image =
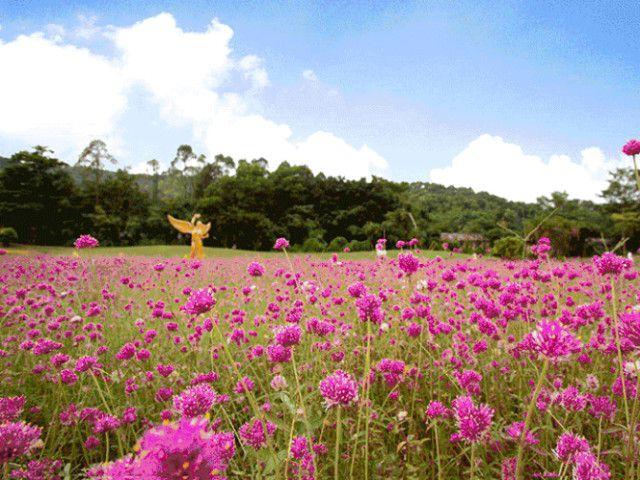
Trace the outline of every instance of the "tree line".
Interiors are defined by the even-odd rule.
[[[170,244],[187,242],[167,224],[166,213],[188,219],[196,211],[213,224],[207,245],[259,250],[271,249],[275,237],[286,236],[295,248],[306,251],[338,251],[347,246],[353,250],[370,250],[378,238],[386,237],[392,245],[399,239],[419,238],[424,247],[441,247],[440,233],[448,232],[481,234],[487,241],[473,247],[484,249],[501,239],[522,236],[536,228],[535,237],[550,237],[557,255],[589,255],[608,248],[622,239],[627,239],[624,248],[634,250],[640,246],[640,196],[634,183],[632,168],[613,171],[600,203],[570,199],[565,193],[557,192],[534,203],[514,202],[487,193],[424,182],[394,182],[378,177],[357,180],[314,174],[308,167],[281,163],[275,170],[269,171],[266,159],[236,160],[222,154],[209,159],[188,145],[180,145],[168,168],[162,170],[156,159],[148,161],[149,173],[134,174],[123,168],[112,171],[118,164],[103,141],[94,140],[84,149],[75,165],[69,166],[56,158],[51,150],[41,145],[0,160],[0,227],[13,227],[20,243],[48,245],[68,245],[81,233],[92,233],[104,245]],[[470,250],[471,245],[451,245]]]

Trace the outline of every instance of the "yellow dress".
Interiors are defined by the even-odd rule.
[[[204,258],[203,245],[203,239],[208,238],[209,236],[209,231],[211,227],[211,223],[204,224],[199,219],[201,214],[195,214],[192,219],[191,222],[177,219],[168,214],[167,217],[170,223],[175,229],[184,234],[191,234],[191,243],[190,258]]]

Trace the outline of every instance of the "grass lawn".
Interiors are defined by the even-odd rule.
[[[188,255],[190,247],[179,245],[155,245],[150,246],[106,247],[101,247],[94,249],[87,249],[82,252],[83,255],[105,255],[114,256],[123,254],[129,256],[179,257]],[[45,246],[23,245],[14,245],[5,249],[8,254],[27,255],[49,254],[54,255],[71,255],[75,252],[73,247]],[[204,247],[206,258],[226,258],[238,256],[267,258],[281,253],[274,251],[263,252],[233,249]],[[366,252],[339,253],[341,258],[352,260],[375,259],[374,250]],[[421,250],[419,256],[425,258],[433,258],[437,256],[447,257],[450,253],[442,251]],[[326,259],[331,258],[332,252],[324,252],[322,253],[291,253],[291,255],[302,256],[310,255],[315,258]],[[390,250],[387,255],[393,259],[398,254],[398,250]],[[459,258],[464,258],[469,256],[462,254],[455,254]]]

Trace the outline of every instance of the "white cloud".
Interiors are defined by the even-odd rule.
[[[334,134],[319,131],[298,140],[288,125],[276,123],[253,111],[258,92],[269,85],[269,77],[261,59],[256,54],[235,58],[230,45],[233,35],[232,29],[215,18],[204,32],[188,32],[178,27],[172,14],[163,13],[123,28],[111,27],[104,29],[97,27],[95,17],[79,17],[81,25],[74,32],[75,38],[89,39],[102,31],[115,47],[116,55],[109,59],[68,43],[70,38],[60,26],[48,25],[49,39],[40,33],[20,37],[8,43],[0,43],[0,63],[5,73],[0,78],[0,140],[4,137],[48,145],[63,157],[72,158],[93,138],[103,138],[115,152],[126,150],[117,133],[125,107],[133,109],[142,101],[140,91],[147,93],[158,108],[161,118],[167,125],[190,129],[195,139],[204,145],[209,156],[221,153],[247,159],[262,157],[269,159],[272,167],[283,161],[308,165],[314,170],[353,178],[379,173],[387,167],[386,160],[365,145],[356,148]],[[185,138],[176,138],[176,145],[184,142]],[[135,165],[136,172],[143,167]]]
[[[60,44],[57,40],[45,38],[40,32],[26,36],[20,36],[8,43],[0,42],[0,63],[4,72],[0,76],[0,137],[36,144],[47,145],[69,158],[75,157],[90,140],[97,137],[108,139],[114,135],[116,119],[126,106],[125,84],[118,68],[110,61],[83,48]]]
[[[324,132],[317,132],[304,139],[295,140],[291,128],[285,124],[279,124],[251,111],[249,97],[270,83],[260,57],[249,55],[235,61],[229,44],[233,35],[233,30],[214,19],[205,32],[185,32],[178,27],[170,14],[162,14],[137,23],[131,27],[116,29],[113,37],[116,45],[122,53],[123,68],[130,81],[141,84],[152,93],[166,121],[191,124],[195,136],[204,144],[210,156],[220,153],[247,159],[263,157],[269,159],[272,167],[285,160],[297,164],[307,164],[316,172],[322,172],[354,178],[378,173],[386,168],[387,162],[367,146],[356,148],[337,136]],[[223,88],[238,74],[251,85],[245,90],[230,92]]]
[[[102,32],[102,28],[96,25],[98,20],[96,15],[86,16],[81,14],[77,16],[79,25],[74,29],[74,35],[79,38],[86,40],[90,40],[98,35]]]
[[[47,37],[57,43],[62,41],[66,33],[64,26],[57,24],[49,24],[45,26],[45,30]]]
[[[310,69],[307,69],[302,72],[303,79],[314,82],[318,80],[318,79],[314,71]]]
[[[598,200],[598,194],[606,186],[608,173],[618,162],[606,158],[603,152],[597,147],[582,149],[580,161],[574,161],[566,155],[553,155],[546,162],[538,156],[524,153],[519,145],[507,143],[501,137],[484,134],[474,140],[445,167],[432,169],[430,173],[431,181],[448,185],[470,187],[478,191],[486,191],[512,200],[535,201],[537,197],[550,194],[555,191],[566,191],[571,198]]]

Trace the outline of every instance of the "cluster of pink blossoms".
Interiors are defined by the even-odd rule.
[[[94,248],[99,246],[99,241],[91,235],[87,234],[83,234],[74,241],[74,248],[79,249]]]

